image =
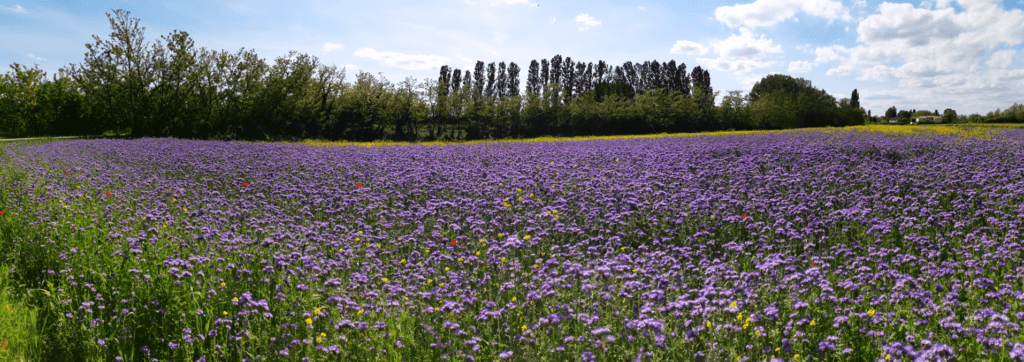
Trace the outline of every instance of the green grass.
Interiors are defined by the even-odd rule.
[[[13,268],[3,263],[0,267],[0,361],[40,361],[41,344],[42,340],[38,325],[40,321],[38,309],[30,306],[26,303],[27,295],[21,292],[25,288],[14,284],[10,272]]]

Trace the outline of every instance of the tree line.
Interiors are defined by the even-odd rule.
[[[689,71],[684,63],[652,61],[612,65],[605,62],[587,63],[560,56],[532,61],[525,70],[525,92],[520,95],[520,67],[515,63],[477,63],[471,71],[441,66],[439,77],[419,82],[410,77],[397,84],[361,71],[353,83],[345,83],[345,69],[320,64],[316,57],[292,52],[270,64],[244,48],[235,53],[197,49],[187,32],[173,31],[151,46],[143,44],[143,28],[126,12],[118,10],[108,15],[113,32],[106,41],[94,35],[83,62],[63,68],[49,82],[42,70],[25,68],[16,63],[0,84],[0,137],[118,134],[134,137],[170,137],[204,139],[271,140],[319,139],[361,141],[384,140],[414,141],[492,139],[549,136],[573,136],[767,129],[855,125],[872,119],[860,108],[858,91],[840,101],[803,79],[777,74],[762,78],[745,97],[731,90],[716,107],[718,91],[712,90],[709,72],[698,65]]]

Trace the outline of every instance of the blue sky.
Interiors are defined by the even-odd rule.
[[[322,63],[346,68],[346,82],[353,82],[358,71],[384,75],[393,84],[412,76],[418,84],[437,77],[441,65],[471,70],[476,61],[516,63],[523,69],[519,80],[524,87],[529,61],[560,55],[579,61],[620,65],[626,61],[670,60],[709,69],[713,88],[721,92],[718,101],[731,89],[748,93],[755,81],[774,72],[804,78],[839,99],[858,89],[862,106],[879,115],[892,105],[900,109],[956,110],[960,114],[983,113],[1024,101],[1024,0],[983,0],[899,2],[860,0],[646,1],[455,0],[353,1],[126,1],[55,0],[28,2],[0,0],[0,60],[6,73],[10,64],[37,65],[52,77],[59,68],[81,63],[94,34],[106,40],[112,32],[106,14],[115,8],[129,11],[145,30],[145,41],[150,44],[175,30],[188,32],[198,48],[236,53],[240,48],[253,49],[270,63],[292,50],[316,56]]]

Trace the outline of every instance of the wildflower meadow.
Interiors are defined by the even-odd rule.
[[[156,139],[25,142],[0,145],[0,246],[5,276],[34,310],[41,340],[36,359],[52,361],[1024,361],[1024,253],[1020,232],[1024,218],[1024,130],[868,126],[848,128],[616,138],[432,144],[260,143]]]

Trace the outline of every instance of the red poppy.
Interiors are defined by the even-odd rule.
[[[356,186],[358,187],[362,187],[362,183],[357,183]]]
[[[245,186],[248,186],[250,184],[246,182],[247,183],[242,184]]]
[[[815,262],[812,261],[811,264],[811,266],[815,266]]]
[[[457,241],[456,240],[452,240],[454,241],[451,241],[451,245],[457,245]]]
[[[104,194],[107,196],[111,196],[111,193],[107,192]]]
[[[748,215],[744,213],[745,214],[741,214],[741,217],[744,219],[748,217]]]
[[[4,211],[0,211],[0,215],[3,215],[4,213]]]

